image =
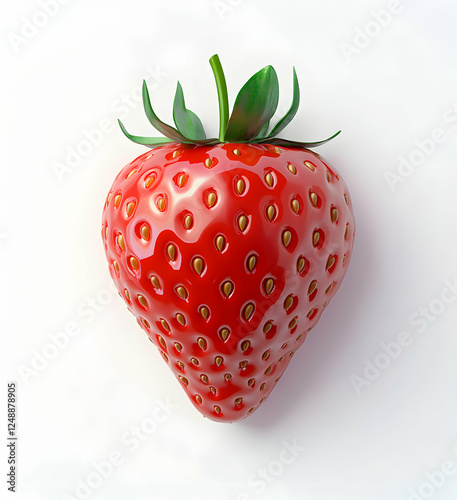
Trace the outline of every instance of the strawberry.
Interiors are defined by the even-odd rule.
[[[279,93],[276,73],[270,65],[254,75],[239,92],[230,117],[224,76],[217,55],[210,59],[218,89],[220,116],[219,139],[207,139],[199,118],[185,107],[182,89],[178,82],[173,111],[176,129],[160,121],[152,109],[146,83],[143,87],[144,107],[150,123],[166,137],[146,138],[130,135],[120,121],[120,125],[127,138],[152,148],[122,169],[113,183],[104,206],[102,234],[110,272],[120,294],[151,342],[155,345],[194,405],[205,416],[220,422],[235,422],[251,414],[269,395],[282,375],[295,352],[302,344],[341,284],[349,263],[354,239],[354,219],[347,187],[339,174],[320,156],[308,149],[326,142],[298,143],[275,137],[295,116],[299,100],[299,89],[295,69],[293,101],[288,113],[268,132],[269,122],[277,107]]]

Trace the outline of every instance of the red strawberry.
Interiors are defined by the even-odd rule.
[[[193,403],[202,414],[217,421],[233,422],[244,418],[258,408],[275,386],[296,350],[300,347],[340,285],[349,263],[354,237],[354,221],[347,187],[337,172],[318,155],[305,148],[324,143],[296,143],[273,137],[293,118],[298,106],[298,83],[294,71],[294,96],[291,110],[268,135],[268,124],[277,107],[277,77],[270,65],[253,76],[239,93],[229,121],[225,83],[218,59],[215,55],[211,60],[219,91],[221,118],[220,139],[206,139],[199,119],[186,108],[179,83],[174,108],[175,129],[161,122],[152,111],[146,86],[143,90],[145,109],[152,124],[169,138],[140,138],[124,132],[130,139],[155,149],[140,156],[119,173],[108,195],[103,212],[103,238],[111,275],[121,295],[180,382]]]

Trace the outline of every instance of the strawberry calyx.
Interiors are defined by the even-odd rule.
[[[209,61],[215,78],[218,95],[219,109],[219,138],[207,138],[201,121],[197,115],[186,107],[182,87],[178,80],[173,106],[173,119],[175,127],[167,124],[160,120],[152,108],[147,84],[143,80],[142,96],[145,113],[150,123],[164,137],[146,137],[133,135],[128,132],[122,122],[118,120],[121,129],[128,139],[138,144],[144,145],[152,149],[173,142],[196,145],[213,145],[221,143],[242,143],[261,144],[266,143],[279,146],[313,148],[326,143],[338,135],[341,131],[322,141],[306,142],[293,141],[277,137],[295,116],[299,106],[300,96],[299,84],[295,69],[293,67],[293,94],[291,106],[285,115],[272,128],[270,122],[277,109],[279,98],[279,86],[276,72],[272,66],[266,66],[251,77],[240,90],[236,98],[230,115],[227,88],[225,76],[217,53]]]

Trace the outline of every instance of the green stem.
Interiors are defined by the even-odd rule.
[[[214,54],[209,60],[215,79],[218,93],[219,111],[220,124],[219,131],[219,140],[224,143],[225,140],[225,136],[229,115],[229,109],[227,87],[225,77],[218,55]]]

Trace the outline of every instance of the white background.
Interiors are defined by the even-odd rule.
[[[153,500],[191,499],[206,500],[291,499],[324,500],[452,500],[457,498],[457,224],[457,61],[456,0],[404,0],[395,8],[385,0],[310,1],[236,0],[152,1],[3,1],[1,21],[1,207],[0,211],[1,299],[1,498],[60,500],[71,498]],[[218,52],[228,79],[231,103],[242,84],[261,67],[271,63],[278,72],[281,89],[280,112],[289,108],[294,64],[303,92],[299,114],[283,135],[295,140],[318,140],[342,128],[340,137],[317,150],[343,174],[352,196],[357,225],[356,242],[352,262],[342,287],[271,396],[254,415],[237,424],[217,424],[200,416],[112,288],[100,238],[101,209],[115,174],[145,149],[126,140],[113,122],[119,116],[133,133],[151,134],[136,93],[143,78],[148,80],[156,112],[168,122],[177,78],[182,82],[189,107],[200,115],[212,136],[217,133],[217,97],[208,58]],[[19,439],[17,494],[6,491],[6,382],[17,382]],[[389,357],[382,348],[401,337],[409,342]],[[403,156],[411,164],[398,170]],[[115,452],[116,465],[105,465]],[[61,347],[54,347],[51,338],[60,339]],[[103,462],[104,479],[96,469]],[[296,446],[295,456],[286,447]]]

